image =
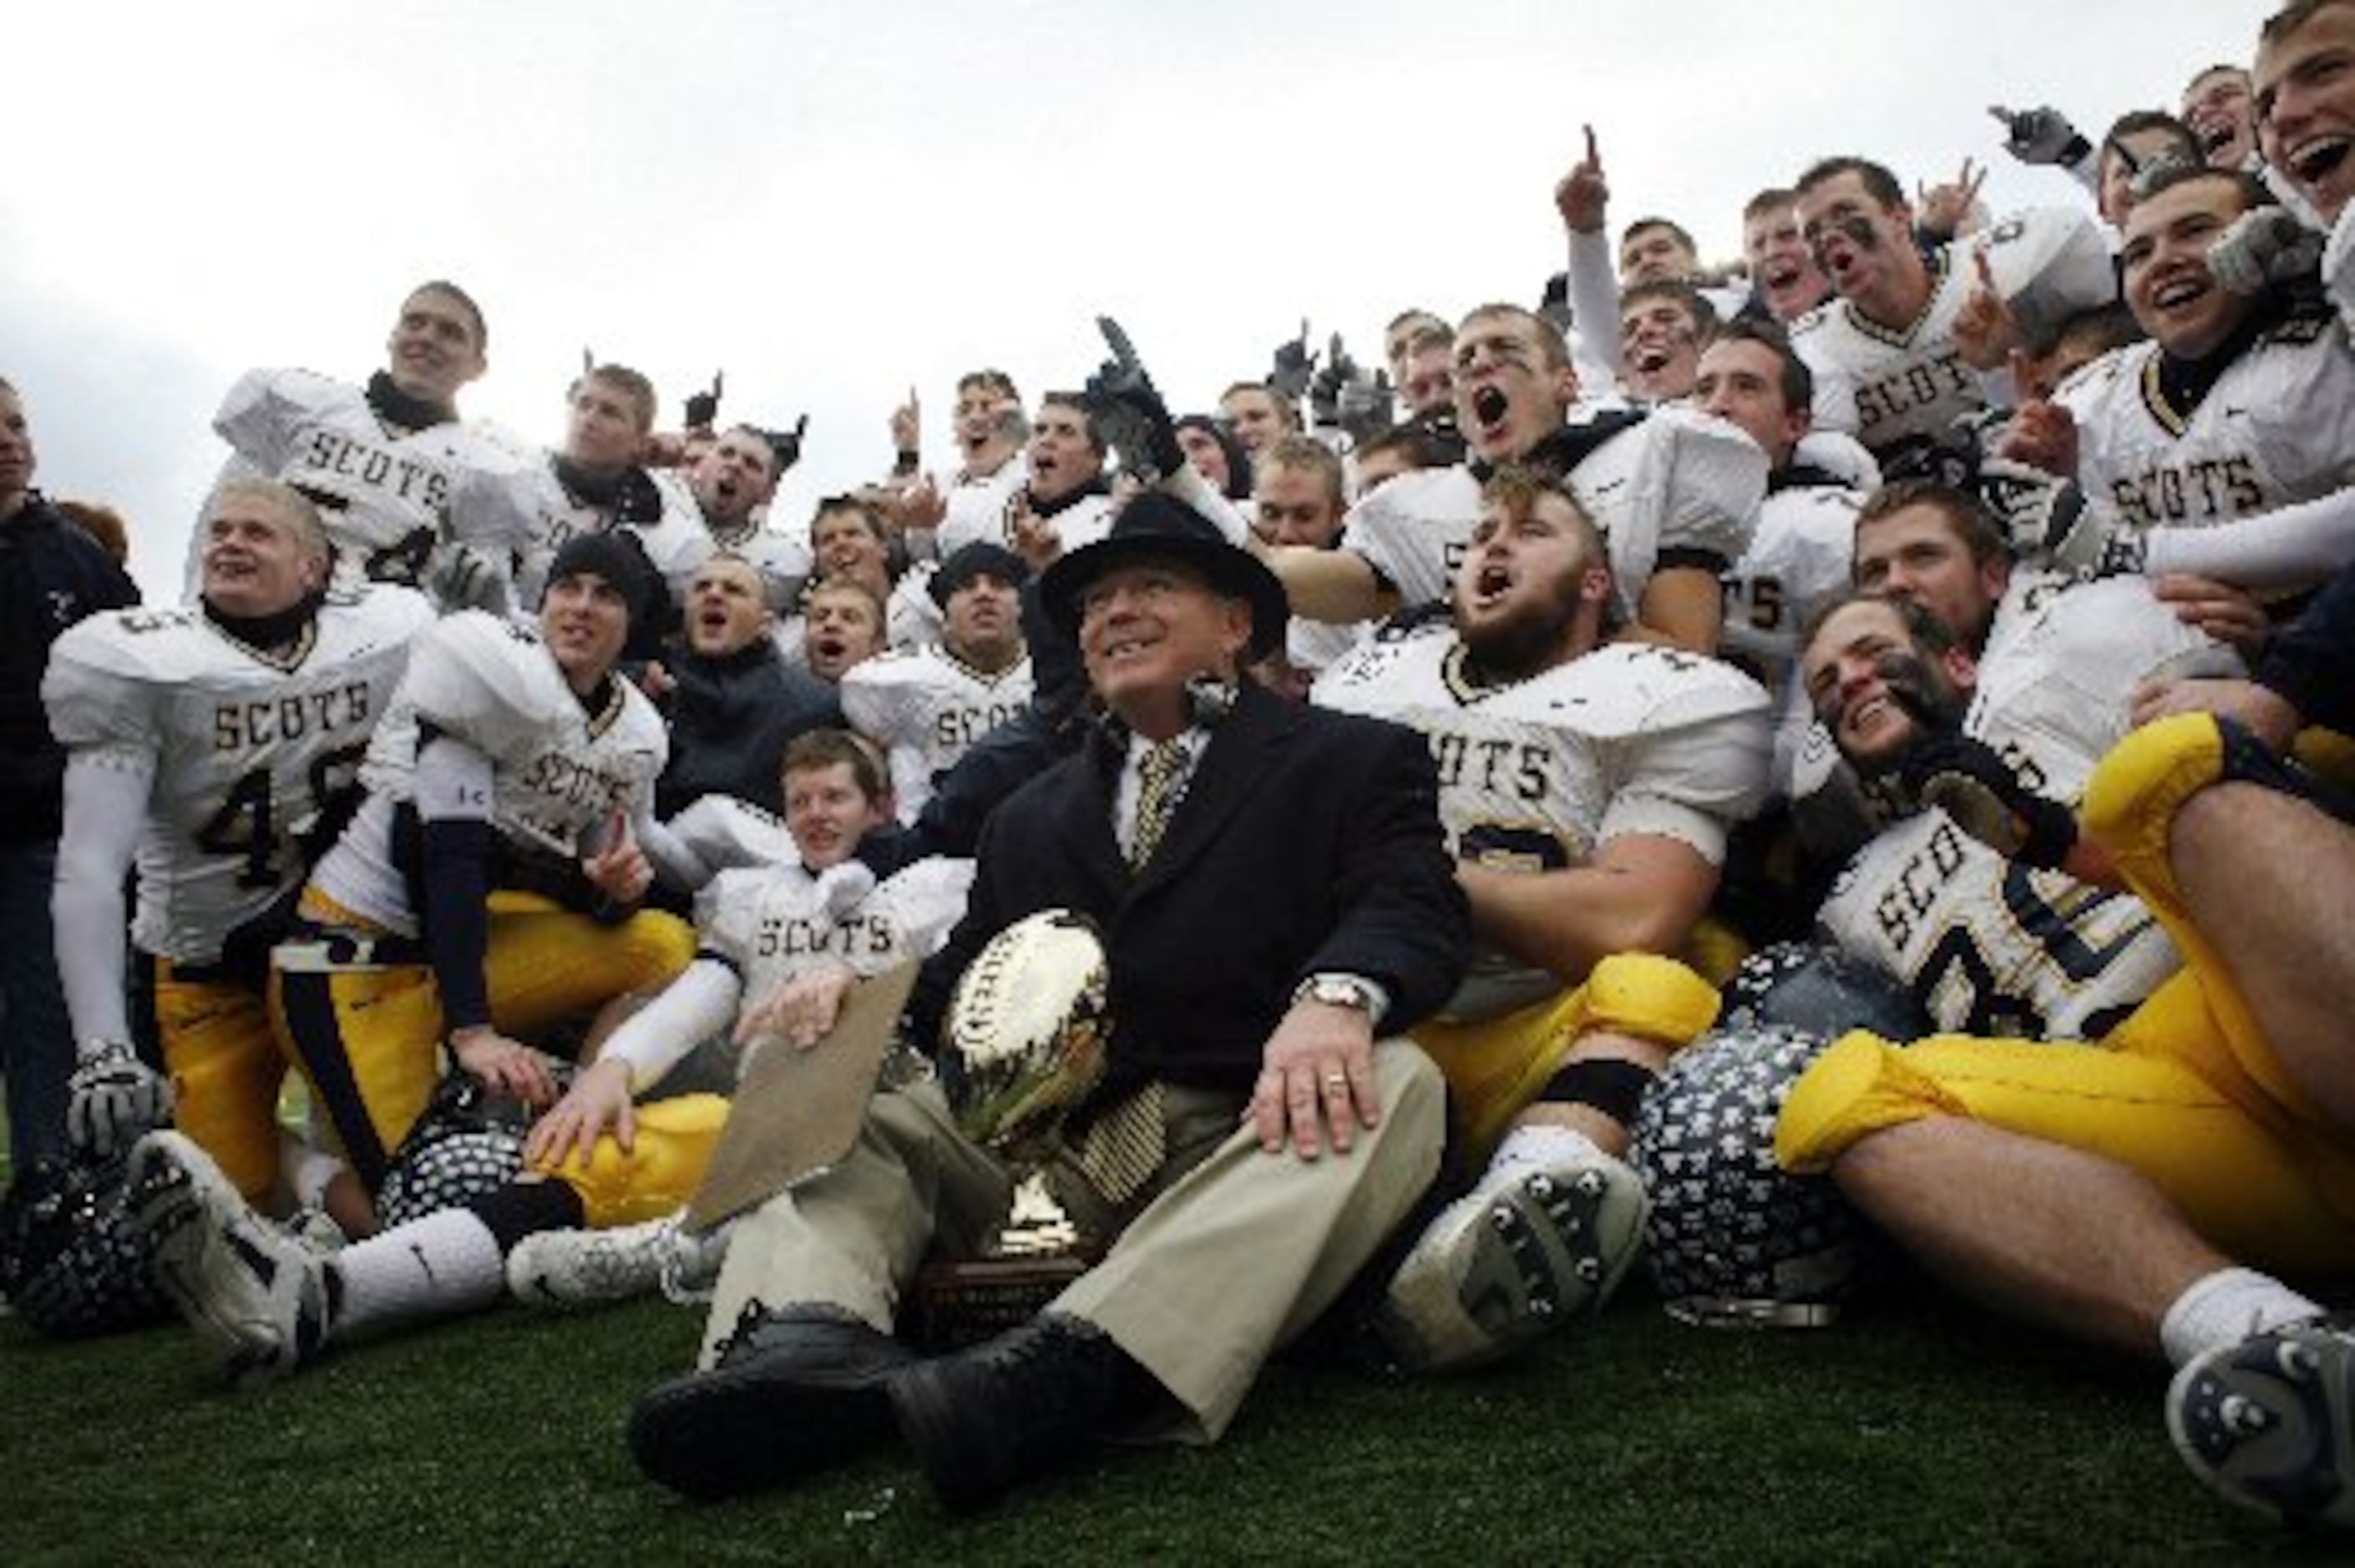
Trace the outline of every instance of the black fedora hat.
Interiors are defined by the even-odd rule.
[[[1163,493],[1150,490],[1131,500],[1116,516],[1106,537],[1058,558],[1039,577],[1040,604],[1054,626],[1076,639],[1081,614],[1081,599],[1090,586],[1107,570],[1145,559],[1174,559],[1198,569],[1220,594],[1244,599],[1251,607],[1253,623],[1246,657],[1255,662],[1283,645],[1290,605],[1282,584],[1257,556],[1228,541],[1217,526],[1192,508]]]

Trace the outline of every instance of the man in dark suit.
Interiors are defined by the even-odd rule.
[[[945,1503],[973,1508],[1110,1434],[1212,1440],[1225,1428],[1267,1354],[1317,1317],[1408,1212],[1435,1172],[1444,1133],[1442,1078],[1402,1033],[1446,998],[1468,961],[1468,920],[1439,831],[1433,762],[1411,730],[1283,703],[1240,673],[1284,637],[1285,600],[1271,573],[1178,501],[1150,493],[1129,503],[1107,538],[1057,560],[1039,585],[1048,617],[1078,644],[1106,721],[1077,751],[1001,805],[986,828],[969,915],[925,971],[909,1011],[913,1039],[933,1039],[954,980],[993,935],[1030,912],[1059,907],[1084,912],[1104,934],[1114,1031],[1105,1080],[1068,1125],[1050,1178],[1066,1209],[1112,1249],[1030,1323],[969,1351],[923,1361],[891,1338],[895,1311],[928,1248],[975,1249],[1006,1217],[1014,1173],[962,1132],[934,1082],[879,1093],[854,1152],[739,1224],[708,1327],[702,1370],[653,1390],[633,1415],[631,1446],[648,1473],[689,1496],[718,1497],[774,1485],[847,1458],[897,1425]],[[831,1019],[779,1020],[789,1039],[814,1038]]]

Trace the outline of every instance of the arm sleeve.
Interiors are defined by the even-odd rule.
[[[420,747],[414,781],[421,839],[422,927],[428,958],[439,989],[446,1032],[488,1024],[491,1019],[485,969],[489,927],[487,905],[495,836],[490,819],[493,777],[491,760],[473,747],[446,735],[434,735]]]
[[[718,958],[698,957],[649,1003],[624,1022],[601,1050],[600,1060],[621,1060],[630,1066],[634,1089],[640,1094],[660,1081],[698,1043],[733,1023],[743,983],[733,968]]]
[[[1566,286],[1582,373],[1591,368],[1601,371],[1615,383],[1622,348],[1618,313],[1618,286],[1606,228],[1590,232],[1570,232],[1567,254]]]
[[[52,912],[57,964],[77,1041],[131,1039],[125,990],[126,928],[123,889],[144,820],[156,767],[152,755],[109,750],[74,753],[66,766],[64,825],[59,843]]]
[[[2297,590],[2355,563],[2355,487],[2350,487],[2210,528],[2156,528],[2145,534],[2145,574],[2153,577],[2173,572],[2211,577],[2259,593]]]

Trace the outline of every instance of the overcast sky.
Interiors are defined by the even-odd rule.
[[[152,596],[173,597],[189,524],[222,452],[208,423],[222,391],[247,366],[292,365],[364,380],[410,284],[440,274],[464,282],[490,314],[492,371],[462,398],[465,410],[553,442],[583,346],[653,375],[672,424],[683,397],[724,366],[727,416],[775,424],[810,414],[809,454],[780,495],[780,519],[889,465],[888,412],[913,382],[924,397],[929,461],[943,465],[953,378],[981,364],[1009,369],[1027,394],[1080,383],[1102,355],[1092,315],[1118,314],[1179,410],[1207,408],[1227,381],[1258,374],[1303,317],[1375,360],[1381,322],[1410,302],[1456,313],[1487,298],[1531,300],[1562,248],[1550,192],[1594,124],[1614,192],[1614,224],[1656,210],[1685,221],[1712,259],[1734,255],[1742,200],[1830,152],[1879,156],[1909,182],[1949,176],[1966,154],[1991,161],[1994,207],[2083,201],[2063,175],[2010,163],[1987,105],[2058,102],[2094,137],[2126,109],[2170,107],[2196,68],[2248,57],[2271,0],[1985,0],[1968,6],[1833,0],[1779,6],[1714,0],[1469,4],[1206,0],[1171,5],[1018,0],[986,5],[699,3],[112,4],[16,5],[5,26],[13,138],[0,185],[0,371],[26,393],[49,493],[112,502],[134,521],[134,566]]]

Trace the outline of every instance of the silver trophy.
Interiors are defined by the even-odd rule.
[[[1111,1027],[1106,1010],[1110,967],[1094,922],[1070,909],[1050,909],[1023,917],[993,938],[962,976],[952,999],[940,1062],[943,1089],[962,1131],[1027,1171],[1018,1183],[1008,1220],[984,1251],[995,1259],[1034,1258],[1071,1253],[1085,1240],[1050,1192],[1039,1166],[1053,1153],[1064,1116],[1094,1090],[1103,1075]]]

